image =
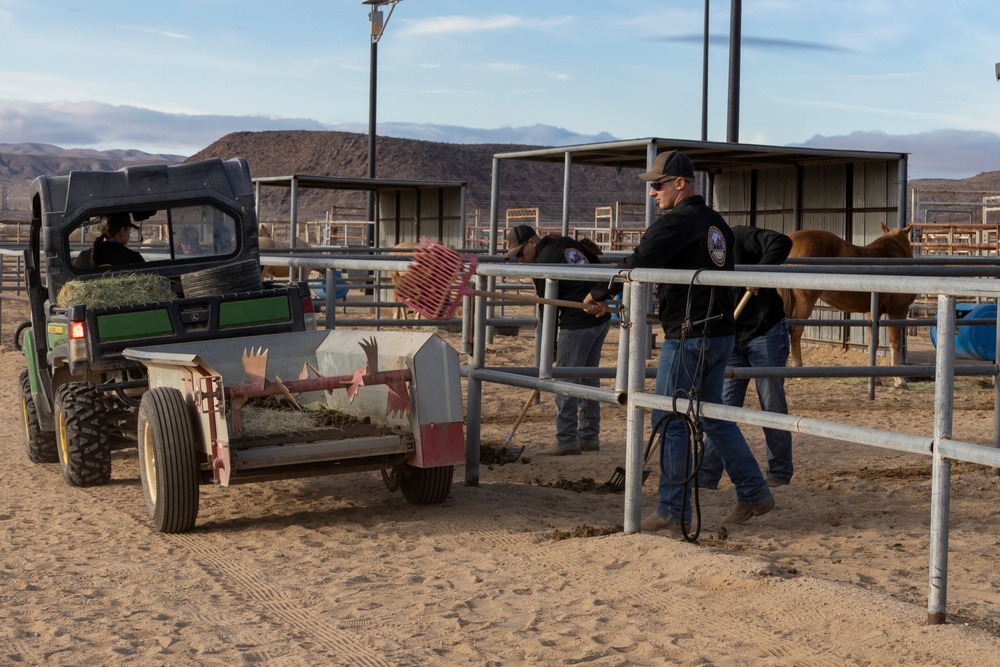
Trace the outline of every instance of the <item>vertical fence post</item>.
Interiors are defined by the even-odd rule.
[[[629,333],[628,323],[633,315],[632,301],[632,283],[625,283],[618,315],[619,335],[617,366],[615,382],[615,390],[620,396],[627,395],[628,387],[628,364],[630,356]],[[644,318],[645,314],[644,309],[640,309]]]
[[[941,441],[951,439],[954,401],[954,364],[956,321],[956,300],[954,296],[939,295],[937,317],[938,334],[936,358],[934,433],[932,459],[929,580],[928,607],[928,625],[945,624],[946,613],[950,492],[950,461],[942,456],[939,445]]]
[[[626,456],[626,483],[624,521],[624,533],[638,532],[641,521],[641,506],[644,418],[643,408],[634,405],[634,396],[645,389],[646,356],[642,354],[630,354],[628,360],[628,386]],[[645,308],[641,306],[638,311],[625,314],[630,318],[629,341],[630,349],[634,351],[644,349],[649,339]],[[646,304],[649,298],[650,290],[650,283],[632,283],[631,300],[633,304]]]
[[[869,313],[871,322],[869,336],[869,364],[873,369],[877,364],[877,353],[879,341],[879,311],[878,307],[879,297],[879,292],[871,292],[870,311]],[[868,396],[869,400],[874,400],[876,379],[873,375],[868,378]]]
[[[467,384],[466,419],[466,486],[479,487],[480,469],[479,465],[481,437],[482,383],[470,371]],[[486,349],[486,297],[476,296],[474,300],[473,335],[473,353],[469,364],[472,371],[484,368]],[[487,283],[483,276],[475,275],[476,289],[483,290]]]

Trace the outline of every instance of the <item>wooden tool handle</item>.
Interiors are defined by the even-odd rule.
[[[738,318],[752,296],[752,292],[748,289],[747,289],[735,309],[733,317],[734,317],[734,320]]]
[[[511,428],[509,433],[504,442],[505,446],[510,445],[516,430],[525,417],[529,409],[538,398],[540,393],[539,389],[534,389],[529,396],[522,409]]]

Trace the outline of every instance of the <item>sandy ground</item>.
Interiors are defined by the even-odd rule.
[[[607,480],[624,458],[624,409],[606,407],[602,451],[548,460],[531,454],[554,441],[552,396],[532,409],[513,440],[527,448],[518,463],[482,467],[481,486],[467,487],[460,467],[450,498],[440,506],[414,507],[385,489],[377,472],[219,488],[203,486],[197,529],[185,535],[164,535],[152,531],[145,512],[134,450],[115,454],[113,483],[83,490],[65,485],[56,465],[34,465],[25,457],[17,380],[25,361],[9,344],[15,313],[5,306],[0,384],[6,410],[0,428],[0,665],[569,665],[988,665],[1000,653],[997,563],[1000,481],[990,469],[962,464],[954,466],[948,625],[926,626],[930,458],[796,435],[796,474],[791,486],[776,488],[777,510],[722,534],[717,523],[735,501],[732,487],[701,493],[704,532],[696,545],[655,534],[572,536],[613,530],[623,522],[623,497],[570,490]],[[787,389],[792,413],[919,434],[932,433],[932,384],[918,381],[908,392],[883,386],[871,403],[860,381],[792,380]],[[975,380],[957,382],[955,437],[985,444],[992,442],[992,387]],[[484,445],[501,445],[529,391],[491,386],[484,400]],[[487,363],[523,365],[533,347],[531,336],[498,339]],[[807,363],[855,364],[858,355],[807,350]],[[644,485],[644,514],[655,504],[655,476]],[[747,426],[744,433],[762,460],[761,430]],[[614,363],[614,340],[605,347],[609,365]]]

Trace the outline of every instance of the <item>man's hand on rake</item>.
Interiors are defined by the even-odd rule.
[[[608,302],[595,299],[591,294],[587,294],[587,295],[583,302],[585,306],[584,311],[596,317],[602,316],[609,311]]]

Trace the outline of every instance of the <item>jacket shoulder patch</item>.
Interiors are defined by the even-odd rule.
[[[708,252],[713,263],[717,266],[721,267],[725,265],[728,251],[726,240],[725,236],[719,228],[715,226],[710,226],[707,237],[708,243]]]

